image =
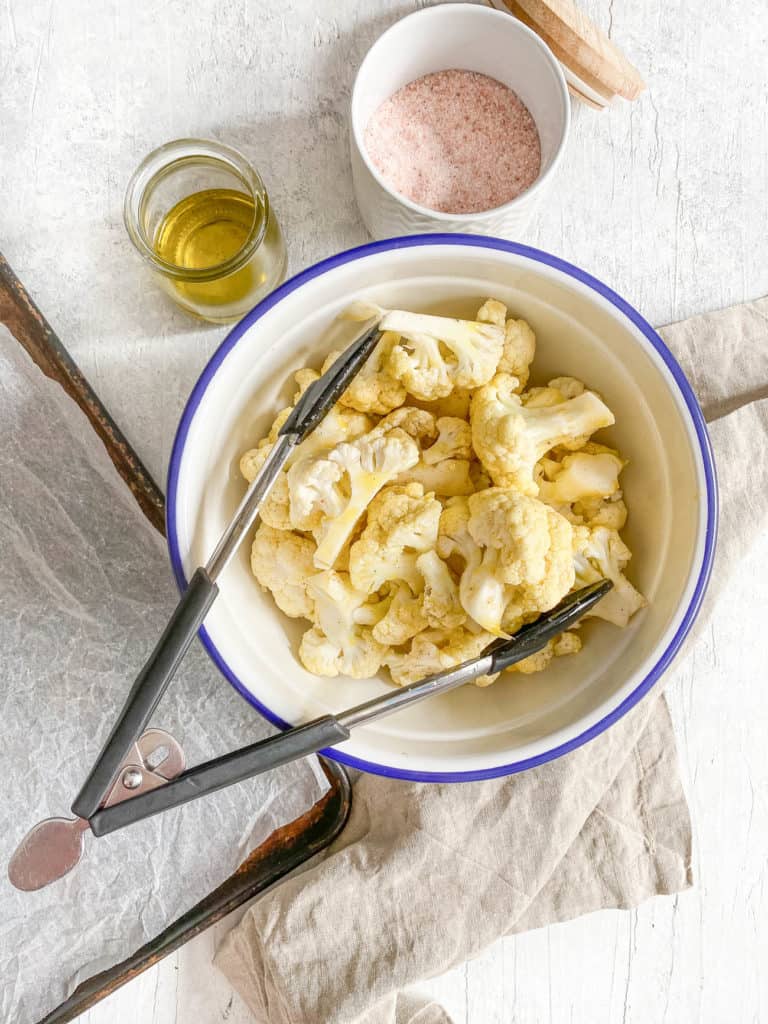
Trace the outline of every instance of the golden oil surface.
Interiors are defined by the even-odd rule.
[[[164,217],[155,235],[154,250],[161,259],[175,266],[192,270],[211,269],[230,260],[243,248],[254,230],[260,230],[259,219],[265,214],[261,205],[257,206],[251,196],[231,189],[208,189],[191,194],[175,205]],[[174,281],[174,287],[184,296],[196,303],[222,305],[240,300],[259,284],[262,276],[250,262],[234,272],[206,281]]]

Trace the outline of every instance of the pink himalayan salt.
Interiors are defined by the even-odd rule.
[[[473,213],[489,210],[508,202],[534,183],[541,169],[540,137],[530,112],[513,90],[492,78],[475,72],[452,69],[428,74],[404,86],[378,107],[366,127],[365,145],[371,161],[391,188],[419,205],[447,213]]]

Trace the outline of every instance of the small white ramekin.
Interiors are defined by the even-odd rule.
[[[353,89],[350,114],[350,145],[354,187],[360,212],[370,234],[377,240],[398,235],[431,232],[468,232],[519,240],[537,205],[552,184],[566,141],[570,124],[570,101],[562,68],[548,47],[537,35],[509,14],[474,4],[443,4],[417,11],[391,26],[370,49],[359,68]],[[486,74],[513,89],[529,109],[537,125],[541,143],[542,169],[536,181],[516,198],[499,207],[481,213],[453,214],[438,212],[415,203],[391,189],[367,156],[364,141],[366,125],[377,107],[401,87],[426,74],[456,68]]]

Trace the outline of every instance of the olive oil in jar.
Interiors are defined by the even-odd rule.
[[[241,250],[252,230],[256,216],[256,203],[250,195],[230,189],[208,189],[188,196],[175,205],[164,218],[158,230],[155,245],[156,252],[163,260],[176,266],[196,269],[206,269],[225,262]]]
[[[159,147],[145,158],[129,182],[124,203],[125,224],[131,241],[155,273],[160,284],[181,308],[201,319],[220,325],[238,320],[282,281],[286,266],[286,251],[280,227],[261,178],[255,168],[237,151],[213,140],[179,139]]]
[[[216,188],[193,193],[176,204],[166,215],[158,228],[154,244],[155,251],[162,260],[177,267],[198,270],[212,269],[228,262],[240,252],[254,233],[260,233],[264,210],[250,195],[230,189]],[[230,274],[204,281],[176,281],[176,287],[180,293],[195,301],[219,305],[241,300],[261,282],[254,279],[260,270],[249,262]]]

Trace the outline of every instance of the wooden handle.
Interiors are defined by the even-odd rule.
[[[578,7],[574,0],[495,0],[494,5],[507,10],[530,28],[545,41],[561,63],[579,82],[568,82],[571,92],[592,105],[599,106],[596,98],[588,96],[590,89],[607,103],[616,95],[632,100],[636,99],[647,86],[638,71],[602,30]]]

